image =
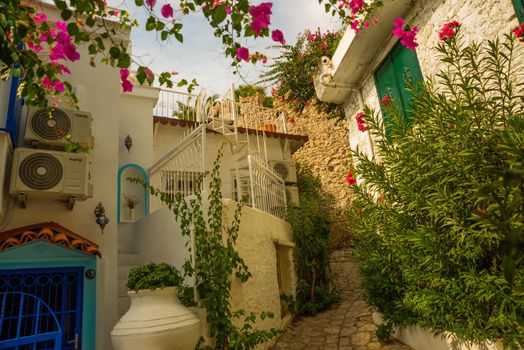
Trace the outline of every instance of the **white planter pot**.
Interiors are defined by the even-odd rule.
[[[439,336],[434,335],[422,328],[416,325],[412,326],[402,327],[397,327],[392,335],[399,340],[416,350],[503,350],[502,342],[491,343],[493,342],[485,342],[480,344],[462,343],[458,342],[453,333],[446,333]],[[378,312],[375,312],[371,315],[375,324],[380,325],[384,323],[382,314]]]
[[[200,322],[198,318],[179,302],[176,296],[176,287],[152,290],[141,290],[137,292],[127,292],[131,298],[131,306],[127,313],[120,319],[111,332],[112,343],[115,350],[194,350],[200,336]]]
[[[129,215],[128,219],[129,221],[133,221],[135,218],[135,209],[133,208],[129,208]]]

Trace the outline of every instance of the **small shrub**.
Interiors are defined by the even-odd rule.
[[[183,279],[179,271],[173,266],[166,263],[155,264],[154,262],[146,265],[140,266],[132,269],[129,274],[127,286],[130,290],[135,291],[146,289],[152,290],[175,286],[176,287],[180,286],[183,281]]]

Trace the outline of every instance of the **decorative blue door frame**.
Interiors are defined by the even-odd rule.
[[[117,187],[117,213],[118,223],[122,222],[121,221],[121,201],[122,195],[121,191],[122,187],[121,180],[122,182],[122,175],[125,170],[129,168],[134,168],[138,169],[141,173],[143,177],[144,183],[149,183],[149,179],[147,171],[141,166],[137,164],[133,163],[129,163],[124,165],[120,167],[118,172]],[[143,194],[143,201],[144,217],[148,216],[149,210],[149,197],[148,192],[144,187]]]
[[[56,244],[52,244],[44,240],[30,242],[23,245],[10,248],[0,252],[0,270],[57,268],[70,267],[78,267],[83,268],[84,274],[83,286],[82,325],[82,329],[81,350],[94,350],[96,336],[95,332],[96,326],[96,278],[88,279],[85,275],[85,271],[90,270],[97,271],[97,261],[95,255],[89,255],[77,250],[72,250]]]

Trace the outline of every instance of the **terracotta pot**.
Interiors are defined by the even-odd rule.
[[[112,343],[115,350],[194,350],[200,336],[200,322],[198,318],[179,302],[176,296],[176,286],[162,289],[150,290],[141,290],[137,292],[127,292],[131,298],[131,306],[127,313],[120,319],[111,332]]]

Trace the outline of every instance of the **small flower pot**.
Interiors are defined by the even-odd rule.
[[[135,209],[133,208],[127,208],[129,209],[128,216],[128,220],[130,221],[134,221],[135,219]]]

